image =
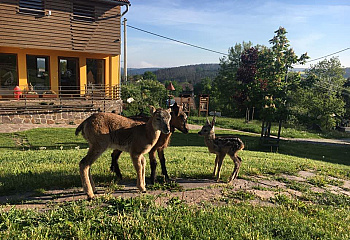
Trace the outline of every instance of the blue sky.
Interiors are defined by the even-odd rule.
[[[290,41],[291,46],[299,56],[306,51],[312,60],[350,47],[350,0],[304,0],[282,1],[244,0],[130,0],[131,4],[130,10],[125,16],[129,25],[182,41],[227,54],[228,48],[244,41],[251,41],[254,45],[258,44],[270,46],[269,41],[274,35],[274,31],[281,26],[287,29],[287,37]],[[128,27],[128,67],[136,68],[153,67],[170,67],[204,63],[218,63],[222,55],[190,47],[150,35]],[[343,66],[350,67],[350,49],[341,53],[337,54]]]

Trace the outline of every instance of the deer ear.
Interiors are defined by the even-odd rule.
[[[179,111],[180,109],[177,104],[176,101],[173,106],[171,108],[175,115],[176,116],[180,115],[179,114]]]
[[[211,125],[209,120],[210,119],[206,118],[206,125]]]
[[[213,127],[214,127],[216,120],[216,116],[214,115],[211,125]]]
[[[155,107],[151,105],[150,108],[150,112],[152,116],[156,110],[156,108]]]

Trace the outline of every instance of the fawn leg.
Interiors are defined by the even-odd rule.
[[[229,156],[233,159],[235,166],[232,174],[228,181],[228,183],[230,183],[235,179],[237,178],[241,164],[242,160],[241,158],[235,155],[231,156]]]
[[[226,154],[224,153],[220,153],[218,156],[218,168],[217,172],[216,181],[219,182],[221,170],[222,164]]]
[[[114,150],[111,155],[112,159],[110,169],[112,172],[116,173],[117,179],[118,177],[121,181],[122,179],[122,174],[121,174],[118,162],[118,160],[122,152],[123,151],[118,150]]]
[[[144,156],[137,154],[130,154],[133,162],[133,164],[137,174],[137,188],[142,192],[146,192],[145,183],[145,178],[144,180],[145,174],[144,176],[144,171],[143,167],[146,165],[144,163],[143,165],[144,157],[142,161],[142,157]]]
[[[219,155],[216,155],[214,169],[212,176],[213,175],[214,178],[216,175],[218,163]]]
[[[90,147],[90,148],[86,156],[80,161],[79,165],[80,171],[80,175],[84,191],[87,195],[89,200],[90,199],[94,198],[94,192],[96,191],[95,186],[95,185],[91,176],[90,169],[90,168],[93,163],[106,149],[107,148],[98,148]]]
[[[154,184],[156,179],[156,168],[157,166],[156,153],[154,149],[152,149],[149,153],[150,164],[151,168],[151,174],[150,181],[151,179],[151,184]]]
[[[168,175],[165,163],[166,160],[164,154],[164,149],[158,149],[158,156],[160,160],[162,171],[163,176],[164,175],[166,183],[167,181],[168,183],[170,179]]]

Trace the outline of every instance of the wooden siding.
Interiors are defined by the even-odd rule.
[[[46,0],[44,5],[46,16],[37,16],[18,12],[19,6],[19,0],[0,0],[0,27],[1,31],[0,36],[0,46],[27,48],[33,48],[55,50],[73,51],[99,53],[114,55],[120,55],[120,18],[111,17],[120,14],[120,6],[112,6],[95,2],[95,11],[96,21],[91,22],[87,21],[81,21],[73,19],[73,1],[71,0]],[[74,1],[74,3],[87,5],[87,1]],[[51,16],[47,16],[49,9],[51,12]]]

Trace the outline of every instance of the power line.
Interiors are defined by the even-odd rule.
[[[336,54],[342,52],[349,50],[350,50],[350,47],[343,49],[333,53],[320,57],[307,61],[305,62],[307,63],[315,61],[328,57]]]
[[[223,55],[229,56],[229,54],[225,53],[206,48],[196,45],[188,43],[178,40],[168,37],[158,34],[145,30],[129,25],[126,26],[142,32],[152,35],[162,38],[172,41],[189,46],[204,50],[215,53]],[[307,63],[319,60],[336,54],[339,53],[349,50],[350,50],[350,47],[343,49],[333,53],[307,61],[305,62]]]
[[[159,37],[172,41],[183,44],[189,46],[204,50],[215,53],[228,56],[228,54],[226,53],[224,53],[213,50],[199,46],[192,44],[188,43],[178,40],[161,35],[148,31],[142,29],[129,25],[126,26],[129,27],[139,31]]]

